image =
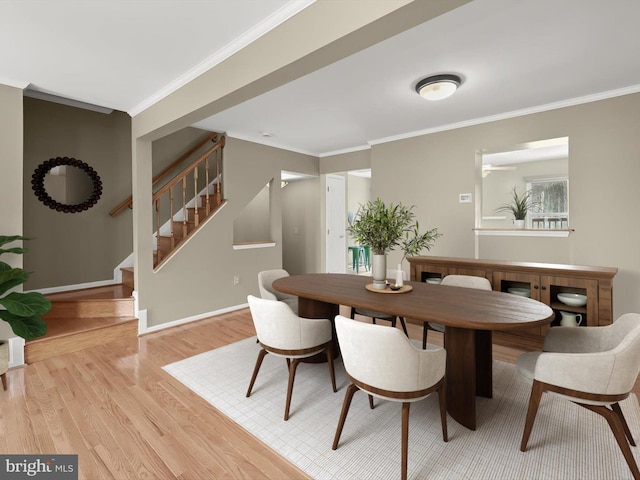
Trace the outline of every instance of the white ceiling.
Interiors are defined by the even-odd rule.
[[[321,156],[366,147],[381,141],[640,91],[640,27],[640,0],[476,0],[422,25],[198,123],[198,127],[227,132],[231,136]],[[0,0],[0,83],[30,88],[135,114],[191,78],[308,5],[312,0],[47,0]],[[414,84],[427,75],[450,72],[462,75],[463,83],[456,95],[440,102],[427,102],[414,93]],[[214,22],[217,15],[225,21]]]

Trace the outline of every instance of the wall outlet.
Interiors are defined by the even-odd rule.
[[[233,280],[233,285],[238,285],[240,283],[240,279],[239,275],[234,275]]]
[[[463,194],[459,194],[459,203],[472,203],[472,194],[470,193],[461,193]]]

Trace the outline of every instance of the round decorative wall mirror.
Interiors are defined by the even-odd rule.
[[[102,193],[102,183],[96,171],[86,163],[74,158],[64,157],[56,157],[45,161],[36,168],[32,176],[32,188],[37,198],[45,205],[57,211],[67,213],[76,213],[89,209],[97,203]]]

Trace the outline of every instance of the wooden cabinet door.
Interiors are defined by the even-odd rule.
[[[517,272],[493,271],[493,289],[498,291],[507,292],[509,288],[526,288],[530,290],[530,298],[540,301],[540,276],[536,274],[521,273]],[[532,336],[539,337],[543,335],[543,330],[541,326],[513,331],[519,335]]]
[[[541,276],[541,301],[551,306],[556,311],[565,311],[582,314],[587,326],[597,326],[599,309],[598,302],[598,281],[593,279],[587,279],[556,276]],[[582,307],[576,307],[567,305],[561,302],[557,298],[557,294],[562,292],[571,293],[579,293],[587,296],[587,304]]]
[[[493,289],[502,292],[507,292],[511,288],[526,288],[531,290],[531,297],[535,300],[540,300],[540,275],[528,273],[510,272],[499,272],[493,272]],[[542,327],[533,327],[515,331],[519,335],[532,335],[536,337],[542,336]]]
[[[467,267],[449,267],[448,274],[453,275],[464,275],[481,277],[486,278],[493,284],[493,279],[491,275],[487,273],[487,271],[483,269],[479,269]]]
[[[444,278],[449,272],[449,268],[445,266],[425,264],[415,264],[415,278],[412,278],[413,281],[425,281],[425,278],[431,278],[435,277]]]
[[[541,300],[540,295],[540,275],[514,272],[513,272],[493,271],[493,280],[494,290],[507,292],[509,288],[529,288],[531,291],[530,297],[536,300]]]

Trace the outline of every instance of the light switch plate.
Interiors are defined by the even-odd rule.
[[[459,194],[459,203],[472,203],[472,194],[470,193],[461,193],[463,194]]]

